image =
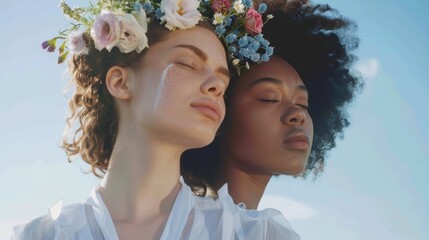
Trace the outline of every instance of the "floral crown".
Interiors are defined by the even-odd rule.
[[[55,52],[57,41],[61,42],[58,49],[59,53],[58,63],[64,62],[69,52],[76,55],[89,54],[88,41],[93,41],[96,49],[101,50],[105,49],[110,52],[115,46],[123,53],[128,53],[134,51],[138,53],[148,47],[148,40],[146,36],[149,21],[157,20],[170,30],[193,28],[200,20],[205,19],[213,23],[216,33],[226,46],[230,60],[239,73],[241,68],[249,68],[249,62],[259,63],[264,61],[268,61],[273,53],[273,48],[261,33],[264,22],[261,14],[265,12],[268,7],[262,2],[255,11],[252,0],[211,0],[100,0],[95,4],[90,2],[90,6],[85,8],[79,7],[73,9],[62,0],[59,6],[67,16],[73,21],[70,28],[61,32],[55,37],[42,43],[42,47],[49,52]],[[269,14],[266,21],[273,17]]]

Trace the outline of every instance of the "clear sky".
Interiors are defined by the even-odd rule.
[[[271,180],[261,204],[261,208],[269,206],[282,210],[292,226],[304,239],[356,240],[397,239],[429,239],[429,192],[427,171],[429,167],[429,108],[426,103],[429,89],[429,19],[427,15],[429,2],[424,0],[407,1],[393,0],[365,0],[355,1],[328,0],[316,2],[327,3],[357,22],[361,44],[357,53],[360,59],[356,66],[365,78],[366,86],[364,91],[350,107],[351,125],[328,158],[325,172],[316,180],[305,180],[288,177],[279,177]],[[97,182],[95,177],[81,173],[87,167],[78,160],[69,165],[62,150],[58,147],[61,142],[67,108],[67,96],[63,90],[66,83],[63,79],[66,66],[56,65],[56,54],[50,54],[41,50],[40,43],[55,35],[60,28],[68,27],[68,22],[57,7],[58,1],[47,0],[33,1],[8,1],[0,10],[1,28],[0,51],[0,239],[7,239],[9,227],[47,213],[48,208],[61,199],[68,203],[84,200]],[[86,4],[84,0],[77,0],[76,5]]]

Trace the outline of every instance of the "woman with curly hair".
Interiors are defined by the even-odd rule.
[[[275,17],[264,25],[264,35],[274,47],[274,55],[268,62],[257,65],[251,64],[249,69],[240,76],[233,76],[227,92],[227,114],[220,131],[214,142],[205,148],[187,151],[182,155],[181,170],[186,181],[197,189],[207,190],[207,186],[217,191],[219,198],[241,215],[241,222],[250,226],[245,232],[246,239],[289,239],[300,238],[291,229],[283,228],[287,223],[278,211],[271,209],[256,211],[260,200],[269,181],[273,176],[282,175],[301,176],[305,177],[312,173],[316,176],[322,172],[327,152],[335,146],[335,140],[342,136],[344,128],[349,125],[346,109],[362,85],[361,80],[351,69],[357,57],[351,53],[358,45],[358,40],[354,34],[355,24],[327,5],[312,4],[310,1],[297,0],[293,1],[265,1],[269,9],[267,13]]]
[[[60,6],[70,18],[76,20],[69,35],[67,48],[73,55],[68,67],[76,90],[69,103],[71,114],[67,121],[72,138],[66,137],[63,146],[69,158],[78,155],[91,166],[94,174],[102,178],[102,183],[95,187],[86,202],[64,206],[60,202],[49,210],[49,214],[35,219],[29,223],[15,227],[12,239],[187,239],[232,239],[233,232],[224,209],[219,202],[209,198],[201,198],[193,195],[191,190],[180,177],[180,155],[187,149],[203,147],[212,141],[225,115],[224,94],[230,78],[225,49],[218,37],[226,29],[215,30],[210,22],[202,20],[202,15],[208,19],[213,19],[211,10],[201,10],[198,0],[176,1],[171,0],[153,1],[101,1],[87,9],[81,8],[72,9],[62,1]],[[239,2],[239,13],[223,6],[222,11],[232,14],[243,14],[250,8]],[[59,36],[43,43],[44,48],[53,51],[57,40],[64,36]],[[64,61],[67,52],[64,44],[59,49],[60,55],[59,61]],[[88,26],[84,32],[74,32],[76,26]]]

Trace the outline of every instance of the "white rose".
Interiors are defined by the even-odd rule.
[[[133,15],[129,14],[125,14],[120,16],[116,16],[121,25],[121,35],[117,46],[121,52],[126,53],[131,52],[135,50],[138,54],[139,53],[148,46],[148,40],[144,30],[137,21]]]
[[[201,3],[197,0],[162,0],[160,8],[164,15],[161,20],[166,22],[165,26],[171,30],[178,28],[182,30],[193,27],[197,24],[202,17],[201,13],[198,11],[199,3]]]

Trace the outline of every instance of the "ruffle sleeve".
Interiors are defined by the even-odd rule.
[[[62,207],[62,200],[60,202],[51,207],[48,214],[37,218],[27,223],[15,226],[12,232],[11,240],[40,240],[44,239],[61,240],[70,240],[79,239],[82,234],[82,229],[86,223],[85,212],[83,205],[79,203]]]
[[[268,208],[261,211],[257,210],[249,210],[235,204],[228,192],[226,183],[218,192],[219,199],[224,207],[233,215],[234,228],[235,232],[235,239],[242,240],[257,240],[261,239],[272,240],[301,240],[300,236],[295,232],[281,213],[281,212],[275,209]]]

